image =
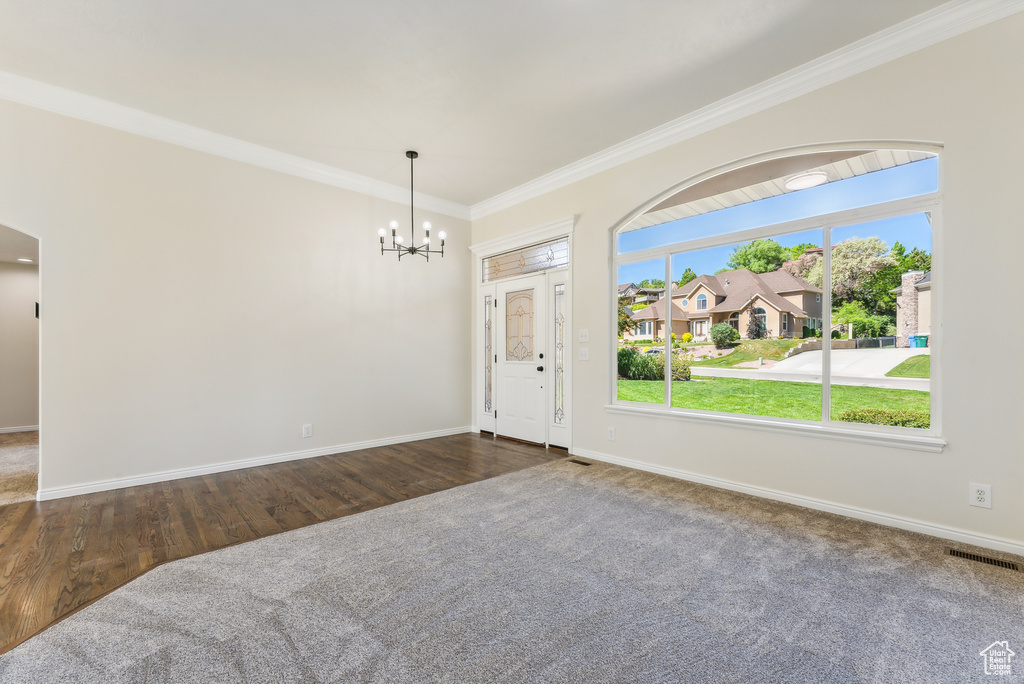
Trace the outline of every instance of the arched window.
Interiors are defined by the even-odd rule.
[[[664,307],[664,358],[672,358],[671,334],[726,322],[747,338],[751,307],[760,327],[786,339],[740,340],[735,364],[716,362],[734,370],[728,376],[694,390],[685,380],[672,380],[671,363],[665,363],[665,382],[674,384],[662,393],[620,377],[614,383],[613,404],[658,403],[667,411],[684,415],[709,412],[771,417],[792,422],[795,430],[810,421],[836,425],[837,435],[848,436],[850,430],[871,432],[874,440],[887,433],[851,422],[886,421],[886,411],[896,404],[914,413],[916,425],[934,424],[930,379],[914,379],[915,390],[906,389],[907,379],[881,389],[854,382],[841,373],[822,373],[843,366],[827,360],[851,346],[845,339],[840,350],[823,335],[823,350],[799,360],[810,381],[792,383],[764,361],[781,362],[798,343],[804,326],[789,324],[789,317],[829,331],[834,311],[845,317],[862,310],[872,312],[871,324],[853,329],[871,340],[856,346],[864,350],[895,342],[898,347],[933,345],[939,326],[931,319],[938,307],[931,306],[932,234],[940,229],[939,148],[922,144],[886,145],[847,143],[762,154],[693,177],[652,199],[614,228],[613,276],[619,284],[651,279],[669,283],[697,278],[704,293],[696,295],[695,311],[687,311],[683,290],[668,288],[672,306]],[[906,427],[900,443],[935,444],[937,429]],[[779,382],[770,392],[781,401],[762,401],[753,384],[766,380]],[[703,374],[702,366],[693,366],[693,379]],[[775,311],[784,312],[771,329]]]

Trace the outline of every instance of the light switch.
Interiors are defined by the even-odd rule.
[[[579,347],[578,351],[579,361],[589,361],[589,347]]]
[[[581,343],[589,343],[589,329],[580,329],[578,335],[578,341]]]

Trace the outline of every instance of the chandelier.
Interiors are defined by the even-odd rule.
[[[417,246],[415,239],[415,224],[413,199],[414,191],[414,175],[413,164],[419,153],[410,150],[405,153],[410,161],[410,234],[409,246],[405,246],[403,236],[396,234],[400,223],[396,220],[391,220],[389,224],[393,246],[388,249],[385,245],[386,229],[382,228],[378,230],[382,255],[386,252],[397,252],[399,261],[403,255],[421,255],[429,261],[429,254],[440,254],[443,258],[446,233],[442,231],[438,232],[437,236],[440,241],[440,249],[431,249],[431,224],[428,220],[422,223],[425,234],[421,244]]]

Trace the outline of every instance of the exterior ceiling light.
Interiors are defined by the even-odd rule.
[[[828,176],[826,172],[822,171],[811,171],[792,176],[785,181],[785,186],[787,190],[801,190],[811,188],[828,182]]]
[[[33,261],[32,259],[24,258],[18,258],[17,261],[21,262],[32,263]]]
[[[404,243],[404,237],[396,233],[400,223],[396,220],[392,220],[389,224],[392,240],[392,248],[385,248],[386,229],[381,227],[378,231],[382,256],[386,252],[397,252],[399,261],[403,255],[421,255],[429,261],[429,254],[440,254],[443,258],[446,233],[442,231],[438,232],[437,236],[440,242],[440,249],[430,249],[431,241],[431,224],[428,220],[422,224],[425,234],[421,244],[417,246],[415,239],[415,225],[413,195],[414,197],[414,177],[413,164],[419,153],[410,150],[405,153],[410,162],[410,238],[408,247]]]

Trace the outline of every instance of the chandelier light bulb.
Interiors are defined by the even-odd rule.
[[[378,231],[378,235],[383,238],[386,234],[386,230],[384,228],[380,228]]]
[[[401,244],[405,241],[404,240],[403,236],[400,235],[395,237],[395,241],[399,244]]]
[[[430,238],[429,236],[425,236],[423,239],[423,244],[428,244],[428,246],[430,242]]]
[[[397,229],[399,226],[399,224],[397,220],[394,220],[390,221],[389,226],[393,231]]]
[[[429,232],[431,230],[432,226],[432,224],[428,221],[424,221],[423,226],[424,230]]]
[[[438,234],[438,236],[442,241],[446,239],[446,232],[444,231],[440,231]]]

